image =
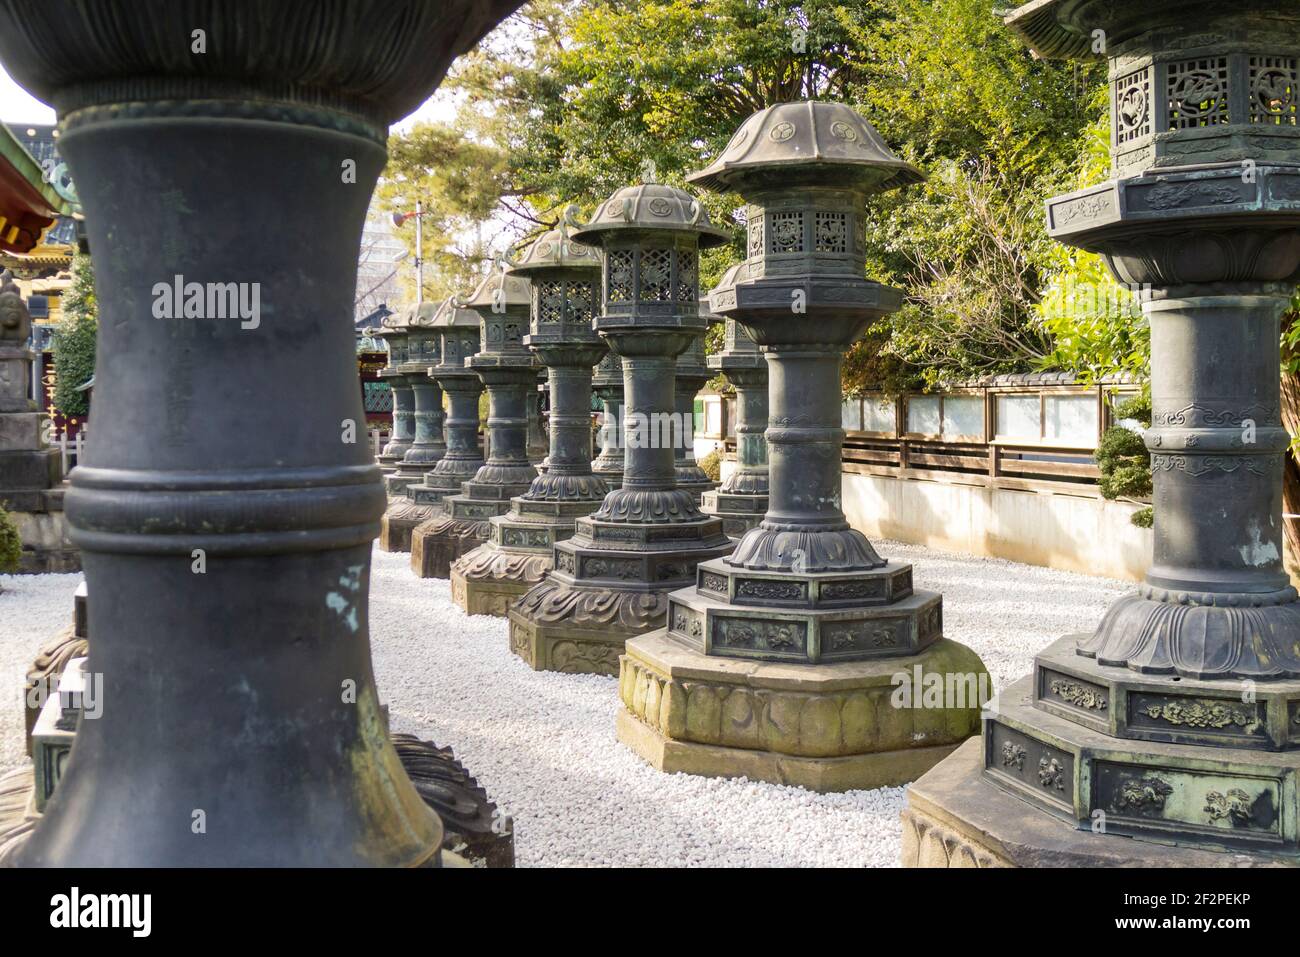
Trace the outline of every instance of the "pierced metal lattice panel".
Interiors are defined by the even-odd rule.
[[[1121,145],[1148,137],[1151,133],[1151,82],[1150,69],[1146,68],[1116,80],[1114,88],[1115,143]]]
[[[844,253],[848,251],[848,214],[840,212],[816,212],[814,223],[814,232],[815,252],[832,253]]]
[[[633,252],[629,250],[615,250],[608,253],[606,271],[606,296],[609,302],[628,302],[632,300],[633,292]]]
[[[593,291],[591,282],[582,282],[570,281],[567,285],[566,291],[569,307],[569,317],[571,322],[589,325],[593,317]]]
[[[693,251],[678,253],[678,268],[677,299],[681,302],[691,302],[698,299],[698,254]]]
[[[1250,122],[1277,125],[1297,125],[1297,83],[1300,78],[1300,62],[1295,57],[1253,56],[1249,58],[1248,75],[1250,94]]]
[[[637,298],[642,301],[668,301],[672,300],[671,275],[672,250],[656,248],[642,250],[640,262],[640,286]]]
[[[769,240],[768,253],[796,253],[804,251],[803,234],[803,211],[782,211],[769,214]]]
[[[1167,85],[1169,129],[1174,130],[1213,126],[1230,123],[1229,98],[1229,73],[1227,57],[1208,57],[1168,63]]]
[[[551,281],[542,283],[539,287],[538,320],[540,324],[552,324],[561,322],[563,317],[564,299],[563,283]]]

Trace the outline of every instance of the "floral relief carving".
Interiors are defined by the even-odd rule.
[[[1161,720],[1173,725],[1209,729],[1222,729],[1230,727],[1239,727],[1246,733],[1252,733],[1260,729],[1261,723],[1255,712],[1231,706],[1221,701],[1169,702],[1163,705],[1151,704],[1141,712],[1154,719]]]
[[[1056,678],[1049,686],[1052,693],[1069,703],[1079,707],[1091,710],[1105,710],[1108,706],[1107,696],[1098,690],[1089,686]]]

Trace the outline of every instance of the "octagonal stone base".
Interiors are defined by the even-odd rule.
[[[504,549],[491,539],[453,561],[450,572],[452,598],[467,614],[505,617],[510,606],[518,598],[539,582],[551,568],[552,560],[550,551],[515,551]],[[495,523],[490,535],[499,533],[500,527]]]
[[[623,706],[617,721],[618,739],[659,770],[719,777],[739,777],[800,786],[823,792],[899,785],[915,779],[948,755],[979,727],[978,702],[963,707],[896,707],[897,674],[912,676],[918,666],[925,673],[982,675],[987,671],[973,651],[953,641],[940,640],[916,655],[880,660],[808,665],[709,657],[670,638],[664,629],[629,640],[620,662],[619,693]]]
[[[579,624],[570,619],[548,622],[542,622],[512,606],[508,612],[510,650],[536,671],[552,671],[565,673],[617,675],[626,640],[645,631],[642,625],[623,626],[616,622]],[[642,596],[658,610],[658,620],[662,621],[667,605],[665,596],[651,592]]]
[[[950,868],[1023,867],[1121,867],[1198,868],[1296,866],[1300,860],[1280,855],[1215,852],[1209,849],[1139,841],[1118,834],[1075,828],[1055,817],[1041,813],[1018,798],[994,786],[983,774],[983,738],[972,738],[907,788],[908,807],[901,814],[903,826],[901,864],[906,867]]]
[[[1300,862],[1300,796],[1300,771],[1294,750],[1264,750],[1256,747],[1177,743],[1150,739],[1135,741],[1101,732],[1053,709],[1034,706],[1034,676],[1026,676],[1002,691],[984,714],[983,775],[991,784],[1036,809],[1027,812],[1061,819],[1069,826],[1087,829],[1100,820],[1109,834],[1126,834],[1142,841],[1287,856]],[[1144,708],[1144,718],[1195,723],[1206,733],[1205,722],[1231,721],[1237,712],[1245,719],[1252,705],[1241,703],[1234,705],[1225,697],[1219,707],[1198,708],[1194,697]],[[1127,709],[1145,696],[1128,691],[1129,704],[1116,699],[1114,707]]]
[[[725,492],[720,489],[714,489],[704,493],[701,498],[701,507],[704,512],[722,520],[724,532],[730,538],[737,540],[763,520],[768,507],[769,497],[765,494],[738,494]]]
[[[389,552],[410,552],[412,533],[420,525],[438,516],[441,512],[441,505],[434,503],[421,504],[402,497],[393,501],[381,520],[381,529],[379,543],[382,549]]]
[[[449,578],[451,565],[456,559],[480,546],[488,535],[490,524],[487,520],[458,520],[445,517],[435,517],[417,526],[411,534],[411,569],[419,578]]]
[[[465,578],[454,564],[450,572],[451,592],[453,600],[467,615],[485,615],[505,618],[511,605],[535,584],[536,580],[525,580]],[[472,557],[472,551],[461,558]]]

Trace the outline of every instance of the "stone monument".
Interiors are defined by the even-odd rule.
[[[708,358],[709,368],[726,374],[736,392],[736,468],[717,489],[705,492],[702,498],[703,510],[722,519],[725,533],[737,540],[762,520],[767,510],[769,482],[767,442],[765,437],[768,415],[768,373],[766,360],[746,328],[732,317],[725,322],[724,350]],[[743,268],[743,262],[731,268],[720,283],[720,290],[734,287],[736,273]]]
[[[130,235],[130,254],[96,257],[99,325],[93,440],[71,478],[65,504],[90,591],[91,671],[102,677],[103,714],[82,724],[56,793],[16,856],[20,864],[54,866],[422,866],[439,864],[443,826],[410,782],[385,731],[368,648],[369,553],[386,503],[380,472],[366,441],[346,441],[364,417],[355,363],[353,309],[358,243],[374,184],[384,165],[388,124],[414,110],[438,84],[449,64],[517,6],[515,0],[285,2],[269,5],[251,0],[103,0],[92,5],[0,1],[0,59],[10,76],[60,115],[60,147],[82,199],[91,249],[114,250]],[[202,54],[192,53],[192,30],[219,23]]]
[[[488,540],[451,564],[451,590],[454,601],[469,614],[489,614],[504,617],[510,604],[537,583],[551,567],[553,544],[574,534],[575,520],[596,510],[610,489],[592,473],[591,387],[593,366],[608,348],[594,330],[593,315],[600,264],[594,249],[572,242],[564,226],[544,233],[530,246],[522,260],[512,264],[512,274],[530,279],[533,299],[530,332],[524,343],[545,364],[550,391],[550,451],[544,472],[538,475],[524,494],[514,499],[509,513],[491,518]]]
[[[913,588],[911,566],[881,559],[865,536],[848,525],[841,508],[841,355],[871,324],[901,306],[902,293],[865,278],[864,221],[868,196],[921,180],[921,173],[892,154],[873,128],[848,106],[827,102],[798,102],[775,105],[746,119],[719,158],[687,181],[740,194],[747,203],[747,259],[710,298],[713,312],[745,325],[768,357],[770,498],[764,520],[741,538],[731,556],[699,563],[696,582],[670,594],[667,626],[628,641],[620,669],[619,739],[658,769],[716,776],[742,776],[827,791],[895,785],[912,780],[949,753],[978,727],[979,688],[988,675],[974,652],[942,637],[942,597]],[[935,699],[920,693],[936,677],[955,692]]]
[[[673,446],[681,434],[674,426],[676,358],[698,338],[707,324],[698,303],[698,249],[725,242],[725,233],[711,224],[702,206],[685,192],[665,185],[643,184],[620,189],[598,207],[591,222],[573,232],[573,239],[603,247],[603,297],[595,329],[621,360],[624,374],[626,466],[621,487],[610,492],[594,515],[577,519],[575,535],[554,545],[553,570],[509,610],[511,649],[537,670],[616,674],[626,638],[664,624],[668,593],[693,580],[695,563],[723,555],[732,549],[719,521],[700,513],[693,493],[676,487]]]
[[[483,390],[482,379],[466,365],[466,360],[478,352],[481,342],[481,322],[477,312],[457,304],[454,298],[444,301],[436,321],[441,339],[441,363],[428,370],[447,397],[448,410],[445,420],[447,453],[426,475],[423,482],[408,487],[405,501],[393,505],[385,516],[381,544],[394,550],[412,551],[412,569],[422,577],[430,577],[423,573],[424,549],[415,545],[414,530],[442,514],[444,499],[460,492],[464,483],[475,475],[484,463],[479,437],[479,403]]]
[[[423,577],[449,578],[451,563],[486,540],[490,529],[489,518],[508,512],[513,497],[526,491],[538,472],[527,456],[528,412],[537,383],[537,362],[522,341],[528,327],[531,292],[528,280],[514,274],[504,262],[494,265],[464,306],[479,314],[481,349],[464,362],[477,375],[488,393],[489,411],[487,430],[488,459],[463,486],[460,493],[443,498],[441,513],[420,525],[411,533],[412,567]]]
[[[1176,0],[1136,0],[1123,6],[1091,0],[1040,0],[1013,11],[1007,22],[1043,57],[1087,57],[1102,40],[1109,63],[1113,178],[1104,184],[1047,201],[1048,232],[1061,242],[1102,255],[1116,279],[1139,289],[1151,330],[1153,419],[1146,435],[1154,475],[1154,560],[1139,591],[1115,601],[1094,631],[1063,637],[1037,656],[1033,673],[1003,691],[983,722],[983,735],[912,786],[905,818],[904,862],[1084,866],[1122,862],[1155,866],[1297,863],[1300,838],[1297,750],[1300,745],[1300,604],[1283,568],[1282,469],[1289,437],[1279,418],[1279,322],[1300,277],[1300,130],[1296,126],[1300,10],[1261,0],[1227,4]]]

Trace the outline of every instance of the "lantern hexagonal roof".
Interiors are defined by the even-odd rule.
[[[529,281],[521,276],[514,275],[512,269],[508,266],[504,269],[494,265],[466,301],[457,304],[473,310],[492,310],[498,291],[503,289],[503,299],[499,304],[499,308],[521,307],[527,309],[531,304],[531,293]]]
[[[597,245],[603,233],[627,230],[663,230],[698,234],[700,248],[707,248],[723,244],[730,238],[728,233],[712,224],[706,211],[696,198],[682,190],[667,185],[648,183],[620,188],[598,207],[590,222],[583,224],[576,223],[566,210],[566,220],[574,227],[573,238],[588,245]]]
[[[829,170],[873,191],[883,191],[924,180],[924,173],[893,153],[871,124],[847,105],[833,102],[803,101],[777,104],[750,116],[737,130],[725,149],[705,168],[685,177],[689,183],[720,192],[735,190],[743,183],[767,178],[777,182],[800,170],[825,176]]]
[[[524,252],[523,257],[510,263],[512,273],[528,276],[539,271],[562,268],[599,270],[600,266],[598,250],[573,240],[562,225],[541,234]]]
[[[476,312],[457,303],[454,297],[449,297],[438,306],[432,324],[440,328],[472,328],[477,329],[480,319]]]
[[[408,312],[407,324],[408,328],[429,328],[436,325],[440,308],[439,304],[432,302],[423,302],[411,308]]]

